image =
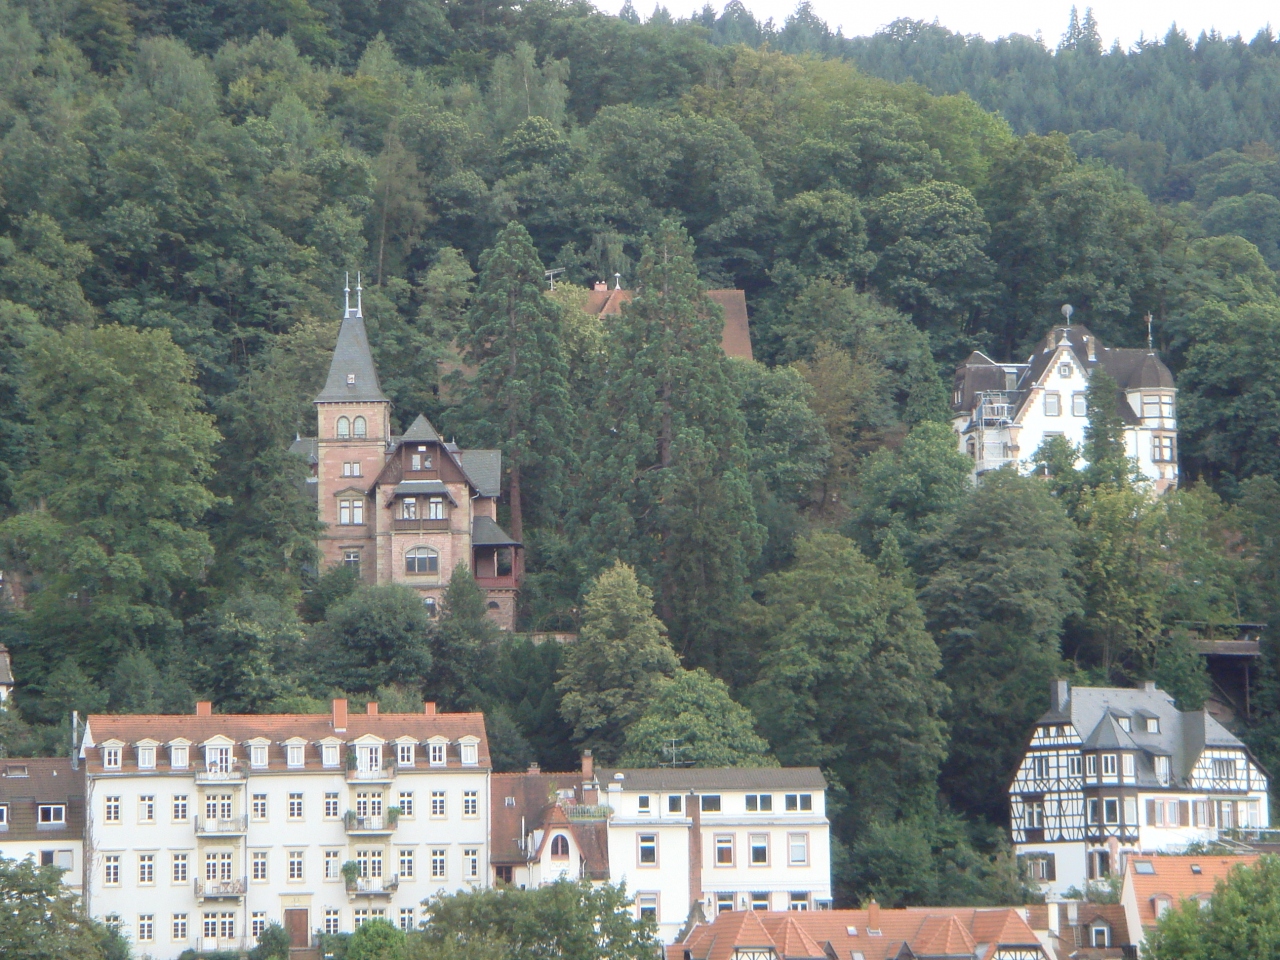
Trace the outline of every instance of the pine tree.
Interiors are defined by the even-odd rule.
[[[466,362],[476,368],[459,409],[458,422],[467,424],[481,442],[495,443],[502,449],[508,484],[512,537],[522,541],[526,510],[534,500],[524,485],[531,471],[537,476],[537,503],[547,514],[555,508],[555,495],[568,454],[563,442],[571,419],[562,338],[562,319],[559,307],[542,293],[543,266],[526,229],[513,221],[500,232],[493,245],[481,258],[481,269],[470,313],[465,353]]]
[[[430,634],[432,662],[426,693],[448,710],[474,709],[486,653],[492,650],[499,638],[499,628],[488,615],[485,594],[478,586],[469,568],[460,562],[454,569],[444,595],[440,619]]]
[[[1125,425],[1120,413],[1121,394],[1116,381],[1103,368],[1097,368],[1091,375],[1086,393],[1088,416],[1082,453],[1089,466],[1085,470],[1086,482],[1094,485],[1106,483],[1122,486],[1128,484],[1136,469],[1125,452]]]
[[[653,613],[653,593],[637,579],[634,569],[617,562],[599,576],[586,596],[578,641],[566,647],[562,675],[556,686],[562,696],[561,714],[573,727],[573,739],[582,746],[592,748],[602,763],[617,760],[623,747],[626,729],[643,715],[657,690],[658,680],[673,675],[680,665],[664,634],[665,628]]]

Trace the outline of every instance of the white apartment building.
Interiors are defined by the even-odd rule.
[[[185,950],[245,949],[271,921],[284,925],[296,947],[310,946],[314,932],[348,932],[371,918],[383,918],[407,930],[421,920],[421,902],[434,895],[485,885],[488,874],[488,780],[490,764],[483,714],[439,714],[427,703],[422,714],[379,714],[374,703],[365,714],[348,714],[346,700],[335,700],[329,715],[212,715],[209,703],[198,703],[195,716],[89,716],[80,751],[86,787],[85,898],[90,915],[119,926],[140,955],[169,960]]]
[[[55,866],[63,870],[63,884],[77,892],[81,891],[83,875],[83,835],[85,812],[85,786],[83,774],[67,758],[30,758],[26,759],[0,759],[0,857],[16,860],[31,859],[36,865]]]
[[[653,916],[664,942],[672,943],[696,906],[706,918],[728,910],[768,911],[826,909],[831,903],[829,822],[825,810],[825,780],[818,768],[708,768],[594,769],[588,752],[581,772],[569,774],[497,774],[492,778],[493,839],[495,879],[519,885],[538,885],[566,877],[625,883],[638,916]]]
[[[1093,371],[1103,369],[1116,381],[1127,456],[1137,464],[1138,471],[1158,495],[1178,485],[1177,452],[1176,390],[1173,375],[1152,349],[1105,348],[1087,328],[1079,324],[1054,326],[1025,363],[999,363],[977,350],[956,369],[952,399],[953,421],[959,449],[972,459],[975,482],[984,472],[1012,465],[1025,474],[1034,468],[1033,457],[1048,437],[1061,436],[1078,449],[1083,446],[1088,417],[1086,393]]]
[[[1039,719],[1009,791],[1014,849],[1044,893],[1061,896],[1070,888],[1124,872],[1126,862],[1139,854],[1182,852],[1193,841],[1216,841],[1223,830],[1269,826],[1268,779],[1244,744],[1204,710],[1179,712],[1170,696],[1149,683],[1138,689],[1075,687],[1060,679],[1052,684],[1050,710]]]

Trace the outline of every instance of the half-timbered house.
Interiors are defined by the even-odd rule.
[[[1050,710],[1039,719],[1009,790],[1014,845],[1032,880],[1055,895],[1122,872],[1124,857],[1134,852],[1181,851],[1191,842],[1217,840],[1221,830],[1269,825],[1268,777],[1244,744],[1204,710],[1179,711],[1171,697],[1149,682],[1139,689],[1075,687],[1060,679],[1052,684]]]

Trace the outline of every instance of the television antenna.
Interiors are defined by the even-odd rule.
[[[683,741],[683,738],[667,738],[665,742],[666,748],[670,753],[672,759],[668,762],[659,763],[661,767],[684,767],[692,765],[693,761],[680,760],[679,755],[681,749],[680,745]]]
[[[555,277],[558,274],[563,273],[566,268],[554,268],[550,269],[544,270],[544,277],[549,280],[550,290],[554,291]]]

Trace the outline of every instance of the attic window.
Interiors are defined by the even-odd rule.
[[[1155,734],[1160,733],[1159,718],[1149,717],[1145,720],[1146,732],[1150,734]]]
[[[1060,363],[1058,370],[1059,377],[1066,379],[1072,377],[1072,365],[1069,363]]]
[[[1116,719],[1117,720],[1121,729],[1126,732],[1131,732],[1132,726],[1131,717],[1121,716]]]
[[[1197,864],[1191,864],[1190,867],[1191,872],[1196,875],[1200,875],[1202,873],[1202,869],[1201,865]]]
[[[1155,875],[1154,865],[1152,861],[1135,861],[1134,866],[1134,870],[1136,874],[1145,875]]]
[[[346,383],[349,385],[355,385],[356,381],[355,373],[348,373],[346,379]]]
[[[5,776],[9,777],[24,778],[29,777],[28,765],[11,764],[6,766],[5,771]]]
[[[506,796],[505,799],[505,806],[509,807],[513,807],[516,805],[514,796]]]

